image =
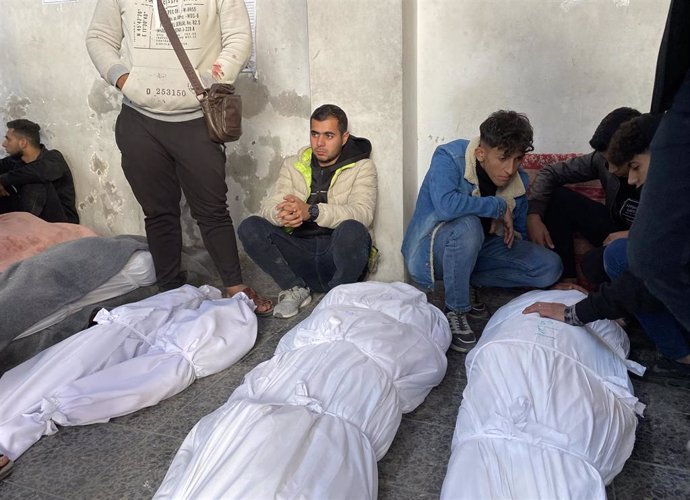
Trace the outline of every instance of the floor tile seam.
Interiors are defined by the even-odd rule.
[[[670,471],[677,472],[681,472],[685,473],[690,474],[690,467],[683,468],[681,467],[676,467],[663,464],[636,459],[629,459],[625,464],[632,462],[641,465],[657,467],[663,469]]]
[[[69,497],[64,497],[60,496],[37,489],[26,485],[20,482],[13,481],[11,478],[12,477],[4,479],[1,483],[6,483],[10,485],[18,487],[24,490],[43,495],[46,495],[51,498],[58,500],[69,500]]]

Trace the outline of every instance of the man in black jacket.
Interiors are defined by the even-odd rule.
[[[615,238],[619,232],[628,230],[631,223],[631,212],[628,206],[636,206],[640,194],[635,188],[627,185],[624,171],[613,173],[609,167],[610,141],[621,124],[640,116],[640,112],[632,108],[622,107],[614,110],[605,116],[598,126],[590,141],[594,152],[541,168],[530,188],[527,227],[529,240],[540,245],[553,249],[563,260],[563,281],[574,281],[576,277],[573,236],[575,232],[582,234],[591,244],[598,248]],[[582,182],[599,179],[606,194],[606,205],[601,204],[565,187],[566,184]],[[600,271],[601,253],[594,252],[582,265],[586,276],[591,282],[598,283],[605,280]],[[590,273],[585,270],[590,268],[594,271]],[[593,265],[587,264],[590,259]]]
[[[23,211],[31,213],[49,222],[61,222],[78,223],[79,219],[75,204],[75,191],[71,172],[62,154],[56,150],[49,150],[40,143],[40,126],[24,118],[7,122],[7,132],[2,144],[9,156],[0,159],[0,213]]]

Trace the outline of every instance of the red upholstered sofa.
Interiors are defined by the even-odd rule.
[[[545,153],[534,153],[526,155],[523,161],[522,166],[529,177],[531,185],[539,170],[544,166],[566,160],[579,155],[574,153],[553,154]],[[570,188],[602,204],[606,201],[604,191],[599,180],[595,180],[582,183],[566,185]],[[586,239],[579,237],[575,237],[575,246],[576,264],[581,258],[592,246]],[[584,286],[591,288],[590,284],[586,280],[583,276],[578,266],[577,270],[578,274],[578,281]]]

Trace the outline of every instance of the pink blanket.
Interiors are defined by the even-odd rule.
[[[15,212],[0,215],[0,272],[4,271],[11,264],[37,254],[57,244],[64,242],[86,237],[98,236],[94,231],[82,225],[65,223],[49,223],[27,212]]]

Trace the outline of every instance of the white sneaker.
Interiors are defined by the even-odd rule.
[[[297,286],[293,287],[293,288],[281,291],[278,296],[278,302],[273,311],[273,316],[277,318],[282,318],[284,319],[292,317],[298,314],[299,310],[310,303],[312,299],[309,289]]]

